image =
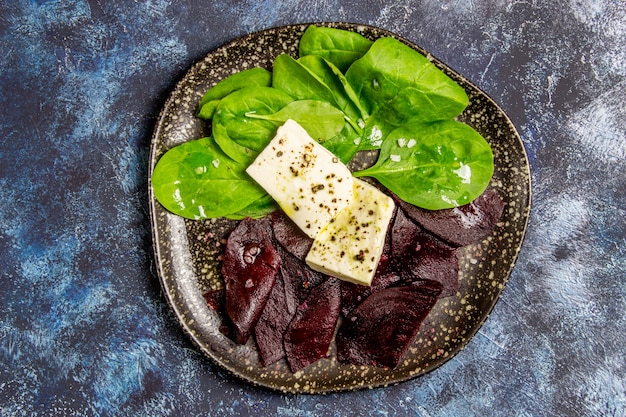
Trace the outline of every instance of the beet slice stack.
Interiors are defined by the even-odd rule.
[[[284,336],[291,321],[295,315],[299,305],[305,301],[312,289],[327,279],[327,277],[306,267],[306,264],[284,250],[279,248],[281,263],[273,290],[254,331],[263,366],[268,366],[286,356],[283,342]]]
[[[454,296],[458,290],[458,251],[460,247],[482,240],[496,228],[505,203],[494,190],[488,190],[471,204],[454,209],[432,212],[409,205],[394,197],[398,204],[386,238],[384,251],[371,286],[364,286],[342,281],[315,271],[307,266],[304,259],[312,243],[281,210],[261,219],[243,219],[231,233],[227,241],[222,268],[225,290],[210,291],[204,294],[207,304],[218,312],[222,320],[221,331],[237,343],[245,344],[253,333],[259,351],[261,364],[266,367],[283,359],[294,373],[327,356],[334,339],[337,347],[337,359],[340,363],[393,368],[397,367],[415,338],[422,324],[439,298]]]

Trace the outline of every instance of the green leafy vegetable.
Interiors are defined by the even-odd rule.
[[[356,132],[350,124],[345,124],[343,130],[336,136],[321,142],[322,145],[340,159],[340,161],[347,165],[360,149],[361,138],[358,132]]]
[[[355,123],[361,116],[359,110],[344,92],[340,80],[332,71],[327,62],[320,57],[311,55],[296,60],[288,55],[279,55],[274,62],[272,86],[282,90],[298,100],[315,99],[327,101],[344,112],[346,117]]]
[[[279,126],[289,119],[297,121],[311,135],[346,164],[361,150],[381,150],[374,166],[353,174],[357,176],[372,176],[408,203],[432,210],[447,208],[469,203],[484,191],[493,173],[493,155],[488,143],[473,128],[454,120],[468,105],[468,97],[464,90],[424,56],[398,40],[387,37],[372,41],[354,32],[331,28],[309,26],[300,40],[298,60],[286,54],[275,58],[272,73],[260,67],[242,71],[226,78],[207,91],[200,102],[198,117],[211,121],[213,139],[206,138],[176,147],[165,154],[157,164],[152,179],[156,198],[169,210],[187,218],[222,217],[237,219],[262,216],[276,209],[276,204],[245,172],[246,168],[275,135]]]
[[[464,90],[425,57],[401,42],[392,38],[379,38],[371,47],[363,57],[354,62],[346,72],[346,78],[353,87],[362,104],[367,110],[370,116],[366,123],[365,139],[369,139],[384,136],[396,127],[409,123],[429,122],[454,118],[464,110],[468,103],[468,97]]]
[[[322,136],[315,131],[315,124],[324,122],[322,118],[304,118],[294,115],[290,118],[300,123],[311,136],[315,138],[344,162],[347,163],[360,149],[362,130],[359,125],[362,121],[362,112],[357,97],[339,70],[326,60],[318,56],[310,55],[305,56],[296,61],[288,55],[281,55],[274,61],[273,86],[286,92],[299,100],[310,99],[325,100],[343,112],[345,125],[341,131],[335,136],[326,134]]]
[[[224,217],[235,220],[241,220],[247,217],[256,218],[260,218],[273,212],[279,208],[279,207],[272,197],[269,195],[265,195],[244,208],[232,214],[224,216]]]
[[[364,119],[368,117],[367,113],[360,103],[359,99],[342,72],[333,64],[320,56],[312,55],[307,55],[298,59],[298,62],[304,66],[330,89],[337,107],[346,113],[346,116],[358,123],[360,119]]]
[[[229,94],[244,87],[263,86],[268,87],[271,85],[272,73],[263,68],[256,67],[250,69],[241,71],[233,74],[222,80],[206,92],[203,96],[200,102],[197,117],[207,120],[211,119],[221,99],[225,97]]]
[[[155,197],[166,209],[180,216],[191,219],[226,217],[245,210],[249,206],[265,196],[266,192],[245,172],[246,165],[235,162],[222,152],[210,136],[181,144],[167,151],[159,160],[154,169],[151,179]]]
[[[301,57],[307,55],[317,55],[324,58],[333,64],[343,72],[356,60],[365,54],[372,44],[372,41],[355,32],[332,28],[325,27],[309,26],[304,33],[300,40],[299,47],[299,54]]]
[[[239,163],[249,164],[274,136],[278,127],[275,122],[246,116],[246,114],[253,113],[257,115],[268,115],[276,113],[282,108],[293,101],[293,98],[283,91],[269,87],[245,87],[230,94],[222,99],[216,111],[212,121],[213,135],[217,143],[226,154]]]
[[[260,119],[273,122],[277,128],[283,124],[289,119],[295,120],[305,129],[310,136],[322,143],[327,139],[336,136],[342,129],[345,123],[344,114],[329,103],[325,101],[317,100],[297,100],[288,104],[277,112],[269,115],[264,115],[253,112],[246,113],[246,116],[253,119]]]
[[[358,177],[367,176],[375,178],[405,201],[420,207],[432,210],[450,208],[469,203],[481,194],[486,188],[493,173],[493,155],[490,146],[482,136],[469,126],[459,122],[450,120],[424,124],[409,124],[392,131],[383,143],[376,165],[353,174]]]
[[[332,103],[337,104],[332,90],[323,81],[319,79],[304,66],[289,55],[281,54],[275,60],[273,66],[272,86],[283,91],[298,100],[313,99],[323,100]]]

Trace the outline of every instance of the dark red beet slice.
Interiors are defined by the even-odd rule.
[[[233,332],[234,326],[226,313],[225,306],[225,292],[224,288],[219,290],[210,290],[203,294],[203,296],[209,307],[215,311],[216,311],[220,320],[220,324],[219,329],[221,333],[230,338]]]
[[[439,284],[432,285],[390,287],[372,294],[356,308],[352,312],[342,323],[336,336],[337,352],[337,359],[341,363],[395,368],[401,360],[408,348],[412,344],[423,321],[436,303],[440,288]]]
[[[276,241],[287,251],[301,260],[304,260],[313,243],[313,240],[303,233],[283,211],[278,210],[271,214],[272,227]]]
[[[397,270],[409,271],[417,279],[431,280],[439,282],[444,286],[440,297],[454,296],[458,289],[458,263],[457,248],[445,243],[423,229],[406,216],[403,209],[397,210],[391,230],[393,262]]]
[[[246,219],[242,220],[229,236],[225,251],[222,269],[225,285],[225,299],[226,311],[234,325],[232,337],[236,343],[245,344],[262,313],[273,287],[280,263],[280,257],[271,240],[272,232],[269,219],[265,218],[258,220]]]
[[[311,290],[316,286],[328,278],[324,275],[312,270],[305,263],[283,249],[279,247],[278,249],[281,259],[281,263],[273,290],[262,314],[255,328],[255,334],[263,365],[267,366],[279,360],[285,356],[283,344],[284,333],[295,314],[298,306],[306,300]]]
[[[328,355],[330,344],[334,335],[336,326],[340,311],[341,298],[339,281],[335,278],[329,277],[326,281],[312,288],[308,298],[298,307],[295,315],[288,328],[284,338],[284,345],[287,356],[287,360],[291,370],[295,372]]]
[[[468,245],[480,241],[489,235],[494,229],[502,214],[505,203],[495,190],[489,188],[480,196],[469,204],[452,209],[431,211],[416,207],[400,200],[397,196],[393,196],[397,204],[405,210],[408,216],[427,230],[449,243],[458,247]]]
[[[394,271],[387,270],[387,272],[375,275],[370,286],[365,286],[343,281],[341,285],[342,304],[341,308],[342,316],[346,317],[351,311],[373,293],[379,291],[399,282],[403,281],[402,276]]]
[[[282,359],[285,355],[283,344],[283,336],[294,314],[287,311],[287,305],[283,277],[279,274],[276,279],[273,290],[257,323],[254,332],[261,359],[262,366],[268,366]]]
[[[280,250],[282,263],[280,269],[280,274],[283,278],[286,296],[287,310],[291,315],[295,314],[296,308],[306,300],[312,288],[325,281],[328,277],[323,274],[313,270],[304,262],[284,250]]]
[[[210,290],[203,294],[203,296],[209,307],[216,311],[222,311],[224,307],[225,301],[224,296],[225,298],[224,288],[219,290]]]

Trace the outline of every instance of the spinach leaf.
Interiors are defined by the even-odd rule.
[[[223,98],[217,108],[212,121],[212,132],[216,142],[225,153],[237,162],[249,164],[276,134],[277,126],[275,122],[258,118],[251,118],[245,115],[253,112],[256,116],[273,114],[294,100],[286,93],[278,89],[269,87],[245,87],[230,94]]]
[[[233,74],[222,80],[206,92],[203,96],[199,104],[199,108],[196,117],[207,120],[211,119],[221,99],[231,93],[244,87],[259,86],[269,87],[271,84],[272,74],[264,68],[257,67],[241,71]]]
[[[325,135],[316,135],[311,125],[302,125],[306,130],[345,163],[358,151],[364,116],[356,95],[341,72],[332,64],[321,57],[313,55],[308,55],[296,60],[287,55],[281,55],[275,60],[273,74],[273,86],[282,90],[299,99],[314,99],[326,101],[344,113],[346,125],[337,136]],[[291,118],[302,124],[302,120],[296,116]]]
[[[273,212],[279,208],[277,204],[271,196],[267,194],[268,195],[263,196],[244,208],[240,210],[235,213],[224,216],[224,217],[235,220],[241,220],[248,217],[255,218],[260,218]]]
[[[369,131],[364,134],[368,137],[372,131],[382,131],[384,135],[395,127],[408,123],[429,122],[454,118],[464,110],[468,103],[468,97],[463,89],[421,54],[394,38],[385,37],[377,39],[366,54],[351,65],[346,73],[346,77],[371,117],[368,121]]]
[[[347,164],[361,148],[360,146],[361,140],[361,135],[356,131],[354,129],[351,124],[347,123],[339,134],[331,138],[324,140],[321,144],[332,153],[340,159],[342,163]]]
[[[342,71],[344,71],[356,60],[365,54],[372,44],[372,41],[357,33],[340,29],[324,27],[319,27],[311,25],[306,29],[299,42],[299,56],[312,55],[317,55],[326,59]]]
[[[319,99],[334,102],[334,97],[332,92],[329,87],[324,82],[313,75],[307,68],[290,56],[286,54],[282,54],[275,58],[273,65],[272,78],[272,86],[285,92],[297,99]]]
[[[156,199],[168,210],[183,217],[193,219],[225,217],[243,210],[268,194],[245,172],[246,165],[235,162],[222,152],[210,136],[181,144],[169,150],[160,158],[155,167],[151,179],[152,185]]]
[[[360,104],[359,99],[342,72],[333,64],[320,56],[314,55],[307,55],[298,59],[298,62],[306,68],[330,89],[337,107],[346,113],[347,116],[354,121],[355,129],[359,131],[358,123],[368,117],[364,108]]]
[[[275,113],[267,115],[258,114],[254,112],[250,112],[246,113],[246,117],[253,119],[260,119],[273,122],[277,128],[289,119],[295,120],[304,128],[311,137],[322,143],[327,139],[336,136],[342,129],[345,123],[344,114],[329,103],[325,101],[317,100],[297,100],[288,104]]]
[[[253,113],[247,113],[246,117],[262,119],[276,123],[277,128],[289,119],[296,121],[306,130],[309,135],[333,153],[344,163],[349,162],[359,149],[360,136],[359,132],[355,131],[351,124],[345,121],[345,115],[327,102],[318,100],[297,100],[289,104],[273,115],[260,115]]]
[[[375,178],[405,201],[414,205],[431,210],[450,208],[469,203],[481,194],[488,185],[494,170],[492,150],[486,140],[477,132],[468,125],[451,120],[424,124],[407,124],[391,132],[383,144],[376,165],[353,174],[355,177],[368,176]]]
[[[354,106],[345,96],[341,94],[341,87],[338,79],[329,77],[328,74],[318,74],[312,71],[310,67],[306,65],[301,60],[294,60],[290,55],[280,55],[275,60],[273,66],[273,71],[272,86],[284,91],[296,99],[300,100],[313,99],[327,101],[344,112],[347,117],[356,121],[360,116],[359,112]],[[306,62],[314,61],[312,58]]]

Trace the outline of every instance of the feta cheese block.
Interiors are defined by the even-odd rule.
[[[338,278],[346,281],[369,286],[372,281],[379,261],[382,254],[388,227],[393,215],[395,205],[392,199],[373,186],[364,181],[354,178],[354,197],[352,203],[338,214],[336,218],[325,227],[315,239],[305,261],[312,269]]]
[[[311,238],[315,238],[319,233],[337,214],[351,203],[353,198],[353,177],[347,167],[333,154],[313,139],[309,135],[298,123],[288,119],[278,130],[276,135],[257,157],[246,171],[278,204],[300,229]]]

